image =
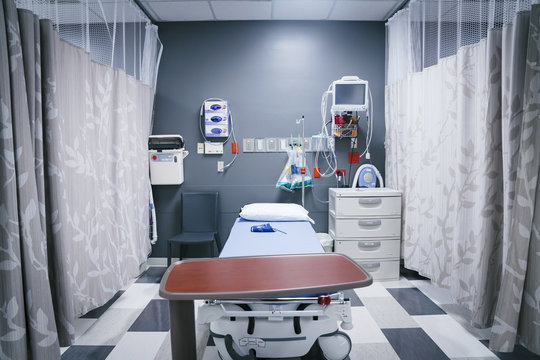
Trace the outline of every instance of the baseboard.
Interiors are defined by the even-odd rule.
[[[149,257],[147,260],[147,264],[150,266],[167,266],[167,258],[165,257]],[[173,258],[172,260],[173,262],[178,260],[177,258],[175,259]]]

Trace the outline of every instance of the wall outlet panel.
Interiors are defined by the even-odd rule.
[[[274,138],[267,138],[265,139],[266,143],[266,151],[269,152],[277,152],[279,148],[278,143],[278,139]]]
[[[205,149],[205,154],[212,155],[216,155],[223,154],[223,143],[221,142],[206,142],[204,143]]]
[[[204,154],[205,152],[205,147],[204,143],[197,143],[197,154]]]
[[[323,152],[328,151],[327,137],[317,136],[312,136],[311,141],[311,145],[312,151],[319,151]]]
[[[217,164],[217,172],[224,172],[224,161],[218,161]]]
[[[255,152],[265,152],[266,150],[266,144],[265,139],[255,139]]]
[[[288,138],[279,138],[278,141],[278,151],[283,152],[287,152],[288,146]]]
[[[306,152],[311,152],[312,150],[312,145],[311,138],[307,137],[305,139],[304,137],[303,147],[303,151]]]
[[[254,152],[255,150],[255,139],[251,138],[244,138],[243,141],[243,152]]]

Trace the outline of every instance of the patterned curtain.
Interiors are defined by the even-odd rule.
[[[386,87],[386,163],[387,185],[403,190],[403,255],[406,267],[417,270],[439,285],[449,289],[455,298],[473,312],[473,325],[481,327],[493,326],[490,347],[500,351],[512,351],[517,336],[533,352],[540,353],[540,318],[539,233],[540,203],[537,190],[539,141],[538,122],[540,108],[539,27],[540,17],[539,6],[533,6],[531,16],[524,12],[518,12],[515,19],[501,28],[488,30],[486,38],[457,49],[456,54],[438,59],[437,63],[422,70],[410,65],[398,63],[396,68],[409,66],[409,75],[398,77]],[[401,16],[407,23],[411,36],[419,21],[402,12],[388,24],[389,35]],[[388,45],[391,49],[394,45],[390,36]],[[418,44],[410,43],[410,49],[416,49]],[[396,42],[398,48],[404,45]]]
[[[0,9],[0,163],[0,279],[0,359],[59,359],[60,353],[52,301],[48,268],[46,226],[44,203],[44,183],[42,113],[42,98],[36,95],[41,94],[40,61],[40,35],[39,22],[28,12],[20,12],[20,20],[13,1],[3,1]]]
[[[59,346],[69,346],[74,336],[73,319],[92,309],[102,305],[139,273],[139,266],[146,260],[150,250],[148,235],[148,178],[147,145],[154,94],[154,89],[127,75],[124,71],[93,62],[85,51],[61,40],[49,20],[40,20],[28,10],[17,10],[12,0],[6,0],[0,7],[0,181],[0,342],[0,359],[59,359]]]

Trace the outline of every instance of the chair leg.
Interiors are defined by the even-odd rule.
[[[167,255],[167,266],[170,266],[171,264],[171,256],[172,244],[169,240],[168,242]]]

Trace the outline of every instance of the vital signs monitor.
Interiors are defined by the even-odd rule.
[[[346,76],[333,82],[333,102],[332,111],[336,112],[341,111],[366,111],[368,107],[367,105],[368,101],[368,81],[362,80],[355,76]]]

